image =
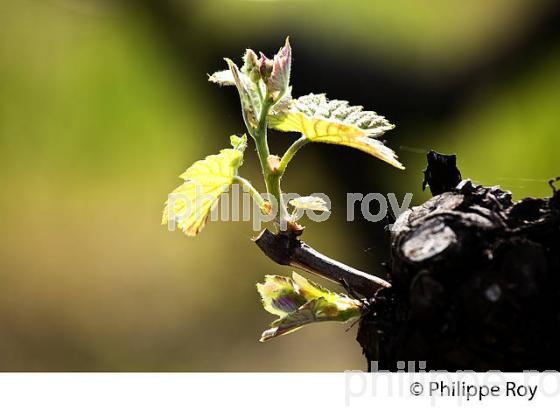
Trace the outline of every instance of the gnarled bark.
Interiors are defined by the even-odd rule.
[[[560,193],[554,190],[551,198],[542,199],[530,198],[512,202],[510,193],[494,187],[476,186],[467,179],[456,186],[451,182],[459,175],[438,175],[438,172],[455,172],[454,160],[452,166],[426,169],[426,179],[437,195],[422,205],[411,209],[398,218],[391,230],[390,288],[380,290],[370,310],[363,315],[357,338],[369,363],[376,360],[380,369],[396,370],[398,361],[425,361],[428,369],[485,371],[493,369],[509,371],[560,369],[560,225]]]

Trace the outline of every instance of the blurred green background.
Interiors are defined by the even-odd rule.
[[[385,137],[407,167],[403,173],[359,152],[323,145],[306,146],[284,178],[286,190],[303,194],[326,192],[333,201],[334,216],[322,224],[309,224],[304,239],[322,252],[369,272],[382,274],[388,245],[383,223],[345,222],[345,192],[414,192],[414,205],[429,198],[420,188],[427,149],[457,153],[462,174],[478,182],[512,190],[515,197],[550,195],[546,179],[559,174],[560,144],[560,14],[557,2],[541,0],[320,1],[158,0],[121,1],[81,0],[2,0],[0,12],[0,370],[223,371],[326,371],[366,368],[353,330],[338,324],[319,324],[262,345],[257,339],[272,317],[261,309],[254,285],[266,274],[289,273],[263,257],[251,241],[251,223],[210,223],[196,240],[160,226],[162,206],[168,192],[180,182],[177,176],[191,163],[226,146],[229,134],[244,132],[235,91],[208,85],[206,74],[224,68],[223,55],[239,60],[246,46],[272,54],[289,34],[294,48],[293,93],[326,92],[332,98],[346,99],[384,114],[398,126]],[[241,172],[262,189],[256,157],[249,155]],[[273,150],[278,153],[294,136],[273,133]]]

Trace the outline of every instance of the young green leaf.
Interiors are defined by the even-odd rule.
[[[247,146],[247,138],[246,134],[244,134],[240,137],[236,135],[231,135],[230,138],[230,143],[234,149],[238,150],[239,151],[244,152]]]
[[[271,328],[263,332],[260,340],[263,341],[292,332],[307,324],[325,321],[334,321],[345,322],[353,318],[359,317],[361,313],[362,303],[345,295],[332,292],[321,286],[311,282],[293,271],[292,278],[272,275],[266,275],[264,284],[257,284],[257,288],[261,296],[264,308],[269,312],[280,317],[271,324]]]
[[[283,317],[295,311],[307,302],[305,298],[297,293],[294,287],[294,282],[288,277],[273,275],[265,275],[265,282],[257,284],[257,290],[261,296],[264,309],[270,313],[278,316]]]
[[[211,155],[202,160],[196,162],[180,176],[185,182],[174,190],[166,201],[161,224],[166,224],[172,219],[187,236],[195,236],[202,230],[209,214],[217,202],[221,194],[226,191],[233,182],[242,163],[244,146],[246,146],[246,135],[237,140],[232,138],[232,146],[235,142],[235,149],[222,149],[218,155]]]
[[[310,196],[302,197],[295,198],[289,201],[288,203],[296,208],[308,210],[317,211],[328,212],[329,210],[326,202],[322,198]]]
[[[310,94],[291,101],[288,107],[283,109],[277,109],[268,116],[268,127],[282,131],[300,132],[309,140],[313,142],[320,142],[347,146],[361,150],[378,158],[400,169],[404,168],[393,151],[375,138],[394,128],[385,118],[372,111],[364,111],[362,106],[350,106],[347,101],[335,100],[328,100],[324,94]]]

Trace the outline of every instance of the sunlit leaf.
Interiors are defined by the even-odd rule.
[[[347,101],[335,100],[328,100],[324,94],[310,94],[291,101],[286,109],[276,109],[268,118],[269,127],[282,131],[288,131],[299,132],[312,142],[320,142],[347,146],[361,150],[378,158],[400,169],[404,169],[394,152],[380,141],[375,139],[395,127],[383,117],[372,111],[364,111],[362,106],[350,106]]]
[[[273,275],[267,275],[265,278],[265,282],[261,284],[257,284],[257,289],[262,299],[263,306],[268,312],[281,317],[293,312],[306,303],[306,299],[297,293],[294,286],[294,282],[288,277]]]
[[[300,197],[290,200],[288,203],[296,208],[317,211],[328,212],[329,210],[326,202],[322,198],[310,196]]]
[[[302,276],[294,272],[292,274],[294,282],[297,286],[298,294],[302,295],[307,300],[311,300],[319,297],[323,298],[328,302],[337,306],[337,309],[344,311],[351,310],[357,307],[361,307],[361,302],[352,298],[351,298],[344,294],[333,292],[322,286],[309,280]]]
[[[262,335],[260,340],[263,341],[292,332],[307,324],[316,322],[331,321],[345,322],[349,320],[360,316],[362,303],[345,295],[332,292],[325,288],[308,280],[294,272],[291,278],[272,275],[266,275],[264,284],[258,284],[257,288],[261,296],[264,308],[271,313],[279,316]]]
[[[209,214],[218,201],[220,195],[227,190],[232,183],[243,158],[243,150],[237,149],[222,149],[218,155],[211,155],[202,160],[196,162],[180,176],[185,182],[173,191],[166,202],[162,220],[162,224],[167,224],[172,220],[187,236],[195,236],[202,230]],[[236,147],[239,148],[243,143],[243,136]],[[246,136],[244,140],[246,144]]]
[[[242,152],[246,149],[247,145],[247,137],[245,134],[240,137],[236,135],[231,135],[230,138],[230,143],[233,148],[237,150]]]
[[[232,73],[229,69],[227,70],[219,71],[209,76],[208,81],[217,84],[221,86],[235,86],[235,81]]]

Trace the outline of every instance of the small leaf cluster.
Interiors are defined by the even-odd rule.
[[[280,233],[299,235],[304,229],[292,219],[295,213],[287,208],[329,211],[323,200],[315,197],[303,197],[284,203],[281,180],[289,164],[301,148],[309,143],[325,143],[354,148],[378,158],[399,169],[404,169],[394,152],[377,138],[395,127],[386,118],[360,106],[353,106],[342,100],[329,100],[325,94],[311,94],[293,99],[290,82],[292,67],[292,49],[288,38],[272,59],[250,49],[244,53],[242,66],[238,67],[232,59],[226,58],[227,69],[209,75],[209,81],[218,85],[235,87],[239,94],[242,116],[249,136],[253,140],[260,163],[267,196],[276,202],[275,222]],[[231,146],[192,165],[181,176],[184,182],[171,193],[165,206],[162,223],[174,222],[189,236],[197,235],[204,227],[206,219],[224,192],[234,183],[239,183],[247,189],[264,214],[271,212],[271,203],[262,196],[251,182],[241,177],[239,172],[248,143],[247,135],[230,137]],[[361,302],[329,291],[294,273],[292,279],[268,275],[264,283],[258,285],[265,309],[279,317],[263,335],[262,341],[293,331],[306,324],[321,321],[345,321],[360,315]],[[270,154],[268,142],[268,129],[296,133],[300,135],[282,155]]]
[[[270,328],[263,332],[260,340],[265,341],[295,331],[307,324],[325,321],[334,321],[345,322],[359,317],[361,313],[362,303],[345,295],[332,292],[325,288],[308,280],[293,271],[292,278],[274,275],[266,275],[264,283],[257,284],[257,289],[261,297],[264,309],[280,318],[271,323]]]

